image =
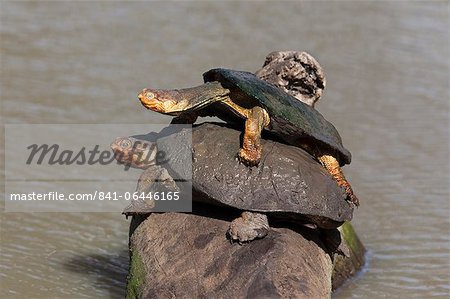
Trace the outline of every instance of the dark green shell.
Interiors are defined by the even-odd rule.
[[[259,79],[252,73],[219,68],[210,70],[203,74],[205,82],[218,81],[225,85],[227,88],[230,86],[238,89],[258,103],[261,107],[265,108],[269,115],[271,120],[268,130],[276,134],[286,142],[295,146],[306,147],[315,152],[314,146],[322,152],[324,149],[337,157],[341,165],[350,163],[351,159],[351,153],[343,146],[341,138],[336,128],[321,115],[318,111],[276,87],[264,81]]]

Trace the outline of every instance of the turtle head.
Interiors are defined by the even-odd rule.
[[[129,164],[131,159],[132,159],[133,154],[132,149],[133,151],[133,144],[134,144],[133,140],[127,137],[117,137],[111,144],[111,148],[117,161],[123,164]]]
[[[176,99],[176,95],[174,95],[175,91],[163,90],[144,88],[138,95],[138,97],[143,106],[153,111],[165,114],[172,114],[170,115],[176,114],[177,106],[178,102]]]
[[[111,148],[114,153],[114,157],[119,163],[132,166],[138,168],[147,168],[155,157],[156,153],[156,149],[154,145],[150,142],[144,140],[140,140],[132,137],[117,137],[111,145]]]
[[[113,143],[111,143],[111,147],[115,152],[118,151],[123,152],[131,150],[133,146],[133,140],[127,137],[119,137],[115,139]]]

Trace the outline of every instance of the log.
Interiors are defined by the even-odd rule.
[[[366,250],[364,246],[359,238],[350,222],[345,222],[342,226],[337,229],[341,232],[342,238],[346,246],[349,250],[348,256],[336,255],[334,260],[334,264],[332,276],[332,287],[333,291],[337,289],[343,285],[348,279],[354,277],[363,267],[365,263],[365,256]]]
[[[266,296],[272,298],[280,297],[301,298],[328,298],[331,292],[339,288],[349,279],[355,276],[365,263],[365,249],[349,221],[339,228],[349,249],[349,256],[335,255],[333,263],[317,233],[306,228],[299,228],[295,231],[287,228],[277,228],[266,238],[242,246],[228,243],[223,235],[230,222],[224,220],[203,216],[173,213],[166,214],[153,214],[149,217],[145,216],[133,216],[130,227],[130,267],[127,282],[127,298],[177,298],[208,297],[220,298],[241,297],[258,298]],[[250,254],[261,254],[250,262]],[[196,275],[185,276],[183,270]],[[209,213],[217,217],[218,211]],[[254,267],[238,266],[250,264]],[[330,278],[332,285],[331,290],[329,283]]]
[[[209,216],[177,213],[152,214],[147,218],[133,217],[132,233],[130,240],[131,265],[128,280],[127,298],[330,298],[331,288],[332,261],[325,249],[316,230],[304,228],[274,228],[266,238],[243,245],[231,244],[224,236],[230,222],[220,219],[211,217],[212,211],[208,211]]]

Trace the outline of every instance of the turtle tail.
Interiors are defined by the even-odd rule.
[[[334,157],[330,155],[325,154],[319,156],[318,159],[331,175],[338,185],[344,188],[347,195],[347,200],[351,201],[355,206],[359,206],[359,199],[355,196],[353,191],[349,183],[345,177],[339,164],[338,160]]]

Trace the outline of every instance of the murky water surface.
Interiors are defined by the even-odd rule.
[[[369,251],[369,262],[363,274],[340,290],[335,298],[407,298],[448,297],[450,293],[449,121],[449,7],[447,2],[384,2],[235,2],[221,3],[199,2],[140,2],[124,3],[102,2],[1,2],[1,110],[3,123],[121,123],[168,122],[169,118],[150,113],[141,107],[136,98],[137,91],[146,86],[169,88],[191,86],[201,83],[201,72],[217,66],[253,71],[259,68],[268,52],[281,49],[305,50],[313,54],[325,69],[328,83],[322,102],[317,107],[339,130],[346,146],[353,152],[353,163],[344,168],[363,204],[355,214],[354,225]],[[128,223],[121,215],[104,213],[1,213],[1,298],[78,298],[123,297],[127,264],[127,239]]]

